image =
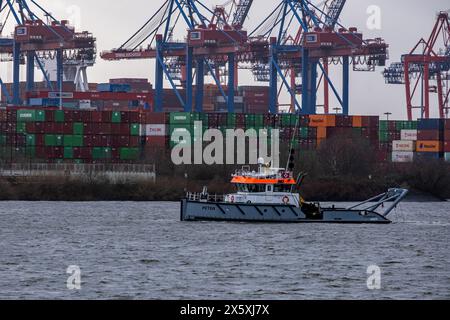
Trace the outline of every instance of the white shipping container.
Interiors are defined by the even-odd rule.
[[[401,140],[406,141],[417,141],[418,139],[418,130],[401,130]]]
[[[412,163],[414,160],[414,152],[398,152],[398,151],[392,153],[392,162],[397,163]]]
[[[145,135],[148,136],[166,136],[167,134],[167,132],[166,125],[160,124],[150,124],[145,126]]]
[[[402,141],[393,141],[392,145],[393,149],[393,151],[408,152],[413,152],[415,149],[415,144],[417,144],[413,141],[406,141],[400,140]]]

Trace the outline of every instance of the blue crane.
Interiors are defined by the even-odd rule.
[[[236,6],[236,10],[233,17],[232,26],[237,29],[238,29],[242,28],[248,16],[250,10],[253,3],[253,0],[239,0],[239,1]]]
[[[332,0],[330,4],[329,3],[328,8],[325,20],[325,25],[333,29],[336,25],[343,10],[346,3],[346,0]]]
[[[13,66],[13,79],[12,98],[10,102],[17,105],[21,104],[20,97],[20,64],[26,59],[26,88],[28,92],[34,90],[34,73],[35,63],[37,63],[46,81],[49,88],[53,91],[53,86],[50,80],[38,53],[42,53],[42,56],[55,55],[57,64],[57,77],[58,89],[62,91],[63,71],[63,63],[65,58],[85,58],[94,59],[96,51],[95,38],[90,34],[86,32],[78,33],[64,22],[58,20],[35,0],[0,0],[0,14],[5,13],[6,17],[4,25],[11,16],[15,29],[13,38],[8,38],[0,43],[6,43],[10,46],[0,46],[0,53],[6,54],[12,56]]]
[[[351,63],[356,71],[356,66],[366,67],[368,71],[373,71],[376,66],[384,65],[387,58],[387,46],[382,39],[364,40],[362,34],[357,32],[356,28],[346,28],[339,23],[338,19],[345,5],[345,1],[332,1],[328,9],[322,9],[307,0],[282,0],[271,13],[251,34],[269,39],[271,50],[267,68],[270,82],[270,112],[277,113],[278,101],[278,77],[280,77],[291,97],[295,97],[297,88],[288,82],[283,70],[297,70],[301,75],[302,83],[299,87],[302,94],[302,99],[301,103],[294,98],[295,110],[304,114],[315,114],[317,105],[318,76],[320,70],[323,78],[330,86],[344,113],[349,114],[349,73]],[[327,66],[329,59],[334,63],[343,65],[342,82],[342,93],[340,94],[328,75]],[[299,30],[301,35],[298,42],[288,43],[289,35]],[[339,30],[335,31],[335,26],[339,26]]]

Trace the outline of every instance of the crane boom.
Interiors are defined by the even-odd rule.
[[[234,15],[233,20],[232,26],[236,28],[242,28],[245,21],[247,17],[251,7],[253,3],[253,0],[239,0],[239,2],[237,5],[236,11]]]
[[[332,0],[329,6],[328,7],[327,16],[325,21],[325,25],[331,28],[335,27],[346,3],[346,0]]]

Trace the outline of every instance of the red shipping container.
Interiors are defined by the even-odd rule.
[[[92,146],[95,147],[100,147],[104,146],[102,144],[102,140],[100,135],[93,135],[92,137],[91,135]]]
[[[65,122],[73,122],[74,116],[74,114],[72,110],[65,110],[64,113],[64,118]]]
[[[97,123],[102,122],[102,117],[103,113],[100,111],[93,111],[90,113],[91,117],[91,122],[93,123]]]
[[[83,119],[82,112],[78,110],[74,110],[72,114],[73,114],[72,119],[73,122],[83,122]]]
[[[34,132],[37,134],[44,134],[46,129],[45,124],[46,123],[40,122],[35,122],[35,128]]]
[[[55,120],[55,112],[52,110],[46,110],[45,113],[45,120],[49,122],[54,122]]]
[[[427,141],[437,141],[441,140],[442,136],[442,132],[438,130],[419,130],[418,133],[418,140]]]
[[[35,142],[36,146],[44,146],[45,144],[45,138],[44,138],[45,136],[41,134],[36,134]]]
[[[120,136],[116,135],[112,135],[111,138],[111,144],[112,146],[118,148],[116,147],[120,147]]]
[[[44,129],[46,134],[52,134],[56,133],[54,131],[54,123],[52,122],[46,122],[45,125],[45,129]]]
[[[121,124],[117,123],[112,123],[111,126],[111,134],[114,135],[120,135]]]
[[[130,113],[132,112],[122,111],[121,114],[121,122],[124,123],[130,123]]]
[[[26,132],[30,134],[35,134],[36,132],[36,126],[35,122],[30,122],[26,123]],[[3,133],[3,130],[2,131]]]
[[[130,137],[128,136],[119,136],[119,146],[122,147],[129,147],[130,145]]]
[[[362,116],[362,127],[378,128],[379,126],[379,122],[380,120],[378,116]]]
[[[130,136],[129,139],[129,147],[133,147],[133,148],[141,146],[140,145],[140,137],[136,136]]]
[[[93,129],[94,126],[97,126],[97,123],[84,123],[83,125],[84,129],[83,127],[83,133],[86,135],[90,135],[94,134]]]
[[[146,147],[165,147],[167,144],[168,146],[168,138],[164,136],[153,136],[149,137],[146,137]]]
[[[444,152],[446,153],[450,153],[450,141],[445,141],[444,144]]]
[[[111,123],[112,119],[112,112],[110,111],[102,111],[101,114],[101,121],[99,122],[107,123]]]
[[[91,122],[92,118],[91,117],[92,112],[90,111],[80,111],[81,117],[81,121],[79,122],[87,123]]]
[[[129,114],[129,122],[132,123],[140,123],[141,118],[140,116],[140,112],[134,111],[130,111]]]
[[[74,148],[74,158],[77,159],[81,159],[88,160],[92,158],[92,149],[88,147],[80,147],[78,148]]]
[[[145,115],[145,124],[167,124],[168,122],[166,113],[162,113],[146,112]]]
[[[450,141],[450,130],[446,130],[444,133],[444,141]]]
[[[130,135],[130,128],[129,124],[121,123],[120,126],[120,130],[118,134],[123,135]]]
[[[110,147],[111,145],[111,136],[109,135],[101,135],[100,138],[101,147]]]
[[[83,143],[85,147],[93,147],[93,136],[91,135],[84,135],[83,139]]]
[[[48,159],[48,155],[46,151],[46,147],[41,146],[37,146],[36,149],[36,158],[39,159]]]
[[[444,130],[449,131],[450,131],[450,119],[445,119],[444,122]]]
[[[120,160],[120,148],[114,147],[111,149],[112,155],[112,159],[115,160]]]
[[[64,122],[63,127],[63,134],[68,135],[72,135],[73,133],[73,123],[71,122]]]

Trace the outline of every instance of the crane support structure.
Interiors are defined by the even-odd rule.
[[[229,112],[234,112],[234,96],[238,81],[238,71],[241,66],[248,69],[249,63],[256,80],[270,83],[270,103],[267,110],[272,113],[280,112],[279,96],[282,89],[286,88],[292,99],[292,111],[305,114],[315,114],[317,110],[317,91],[323,82],[325,113],[329,110],[329,93],[333,92],[345,115],[349,113],[349,90],[350,66],[356,71],[374,71],[377,66],[384,66],[388,56],[388,45],[380,38],[366,40],[356,28],[346,28],[338,22],[345,5],[346,0],[329,0],[322,9],[307,0],[280,0],[271,13],[251,32],[245,31],[244,24],[254,1],[246,0],[232,1],[236,11],[229,14],[221,7],[211,10],[199,0],[166,0],[150,19],[134,34],[118,48],[101,54],[102,58],[109,61],[133,59],[152,59],[156,60],[155,77],[155,94],[154,111],[164,111],[164,77],[168,81],[177,98],[186,111],[203,111],[202,96],[206,76],[211,76],[227,104]],[[342,88],[336,87],[329,75],[329,68],[333,65],[342,65]],[[188,32],[186,41],[175,41],[173,37],[175,29],[181,25]],[[226,68],[227,82],[222,81],[223,75],[219,72],[219,68]],[[185,96],[179,91],[180,86],[185,89]],[[298,93],[302,95],[301,101],[297,99]],[[296,83],[301,79],[301,85]],[[296,37],[289,36],[296,33]]]
[[[0,54],[10,56],[13,63],[13,82],[12,97],[9,102],[16,105],[22,105],[20,87],[20,66],[26,59],[26,91],[33,91],[35,74],[34,69],[37,64],[46,80],[48,88],[53,90],[48,74],[43,65],[42,61],[44,57],[53,57],[56,61],[58,90],[62,90],[64,59],[73,59],[91,61],[95,60],[96,50],[96,39],[88,32],[78,32],[64,20],[60,21],[55,18],[38,3],[34,0],[0,0],[0,14],[5,13],[6,17],[13,17],[14,30],[13,38],[0,39]],[[44,17],[48,22],[44,23]]]
[[[408,54],[403,55],[400,63],[392,63],[389,68],[385,68],[384,75],[385,79],[388,84],[400,84],[405,86],[407,112],[409,120],[413,120],[416,115],[413,110],[420,110],[419,118],[429,118],[431,113],[431,94],[437,94],[437,105],[440,118],[448,118],[450,114],[449,102],[450,98],[450,21],[449,12],[440,12],[430,35],[427,40],[422,38]],[[437,42],[441,39],[441,43]]]

